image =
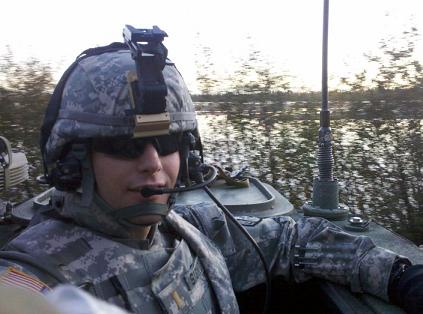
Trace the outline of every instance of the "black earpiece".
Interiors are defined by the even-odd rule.
[[[63,191],[73,191],[80,187],[82,179],[81,162],[75,157],[70,153],[64,158],[56,162],[56,167],[53,168],[49,176],[50,182],[56,189]]]
[[[181,164],[180,175],[180,181],[186,186],[190,186],[193,182],[200,183],[204,181],[201,167],[202,163],[202,156],[199,156],[196,152],[196,150],[199,150],[199,137],[194,134],[190,132],[184,132],[181,140],[180,151]]]

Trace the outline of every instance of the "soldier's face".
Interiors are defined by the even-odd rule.
[[[158,203],[166,204],[169,198],[169,194],[158,195],[154,195],[147,198],[143,197],[139,191],[145,187],[151,187],[156,188],[165,187],[169,188],[174,187],[176,182],[180,163],[179,152],[174,152],[164,156],[160,156],[152,144],[147,144],[144,149],[141,155],[135,158],[124,158],[93,151],[92,157],[93,166],[97,187],[96,185],[97,192],[108,204],[114,208],[121,208],[141,203],[147,201]]]

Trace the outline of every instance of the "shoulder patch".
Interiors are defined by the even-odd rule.
[[[48,286],[37,278],[33,276],[23,272],[14,267],[9,267],[3,271],[0,275],[0,283],[6,286],[10,286],[21,287],[36,292],[43,294],[51,290]]]
[[[248,227],[252,227],[256,225],[262,221],[262,218],[260,218],[252,216],[236,216],[237,221],[242,225]]]

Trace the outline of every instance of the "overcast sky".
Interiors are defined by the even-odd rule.
[[[6,45],[10,45],[14,53],[21,59],[33,56],[54,66],[58,73],[62,73],[67,65],[84,49],[122,40],[122,29],[126,23],[138,27],[149,27],[157,25],[168,33],[169,37],[165,41],[170,56],[184,76],[191,90],[195,91],[195,54],[200,43],[212,49],[218,73],[230,72],[235,61],[246,54],[250,45],[260,50],[275,65],[275,69],[284,70],[295,76],[295,85],[319,90],[321,75],[321,37],[323,0],[277,0],[273,1],[221,0],[208,1],[192,0],[109,1],[105,0],[66,1],[54,0],[11,0],[3,1],[1,6],[2,16],[0,20],[0,53],[4,53]],[[363,54],[377,49],[380,39],[399,33],[414,25],[423,33],[423,0],[332,0],[330,4],[329,75],[335,78],[357,72],[367,67]],[[423,63],[423,48],[420,40],[417,53]]]

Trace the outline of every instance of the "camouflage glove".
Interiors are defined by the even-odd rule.
[[[416,265],[410,266],[409,264],[401,262],[397,262],[394,266],[391,274],[389,288],[389,295],[391,302],[401,307],[408,313],[423,313],[423,265]]]

